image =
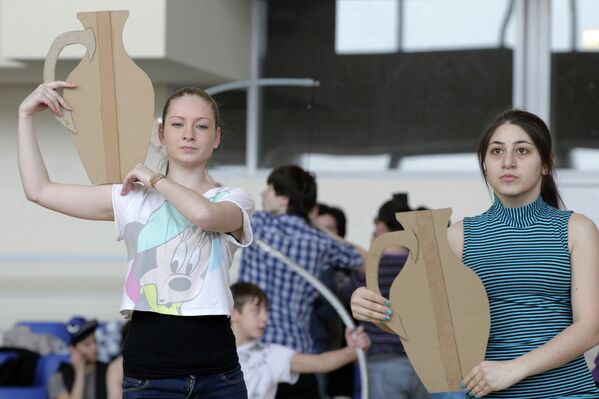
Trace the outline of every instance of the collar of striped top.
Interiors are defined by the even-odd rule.
[[[493,217],[498,219],[509,226],[518,227],[527,227],[535,224],[543,210],[548,206],[543,200],[540,195],[536,200],[524,206],[511,208],[505,207],[496,196],[494,202],[490,210]]]

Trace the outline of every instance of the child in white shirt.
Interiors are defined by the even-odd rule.
[[[231,326],[235,336],[240,365],[242,369],[248,392],[248,399],[271,399],[275,398],[278,383],[283,382],[293,384],[298,380],[300,373],[325,373],[336,369],[356,359],[356,349],[369,349],[370,341],[360,326],[354,330],[347,328],[346,333],[346,338],[348,345],[344,348],[319,354],[311,354],[297,353],[293,349],[277,344],[269,344],[261,343],[260,339],[265,332],[268,316],[267,310],[268,300],[264,291],[252,283],[240,282],[231,286],[234,303],[234,307],[231,314]]]

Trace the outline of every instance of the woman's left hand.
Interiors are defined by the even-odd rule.
[[[124,180],[121,192],[121,195],[126,195],[132,190],[134,183],[139,182],[143,184],[146,188],[150,188],[150,181],[151,177],[155,175],[154,171],[142,164],[137,164],[127,175]]]
[[[523,376],[516,364],[512,361],[483,361],[473,368],[469,374],[464,379],[463,383],[470,394],[478,398],[483,397],[493,392],[508,388],[512,386],[521,380]]]

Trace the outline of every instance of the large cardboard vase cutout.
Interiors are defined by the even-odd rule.
[[[452,209],[396,213],[396,218],[406,230],[388,233],[376,238],[368,252],[366,273],[367,287],[380,294],[378,279],[379,260],[385,248],[400,245],[408,248],[410,252],[407,262],[391,286],[390,297],[393,312],[390,321],[381,324],[387,331],[399,335],[409,358],[419,377],[430,393],[461,390],[459,384],[471,369],[484,359],[490,326],[489,303],[483,284],[472,270],[461,263],[452,251],[447,240],[447,226]]]
[[[99,12],[83,12],[76,15],[86,29],[64,33],[55,39],[46,58],[44,66],[44,82],[55,81],[55,69],[58,56],[63,48],[71,44],[80,44],[86,47],[87,52],[76,68],[67,76],[67,81],[78,84],[77,88],[64,90],[64,98],[72,108],[72,112],[63,109],[64,115],[56,118],[72,133],[73,139],[90,181],[94,184],[121,182],[128,172],[138,163],[144,162],[150,140],[154,113],[154,92],[150,79],[130,58],[123,47],[122,36],[124,25],[129,15],[129,11],[103,11]]]

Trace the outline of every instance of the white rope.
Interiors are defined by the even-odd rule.
[[[343,305],[333,293],[317,278],[308,272],[301,266],[280,252],[264,242],[260,240],[254,240],[254,244],[257,244],[259,247],[270,255],[276,258],[285,264],[302,277],[316,289],[333,307],[338,313],[346,327],[355,328],[353,320]],[[360,369],[361,387],[361,399],[368,399],[368,389],[367,366],[365,352],[361,349],[356,349],[358,361]]]

